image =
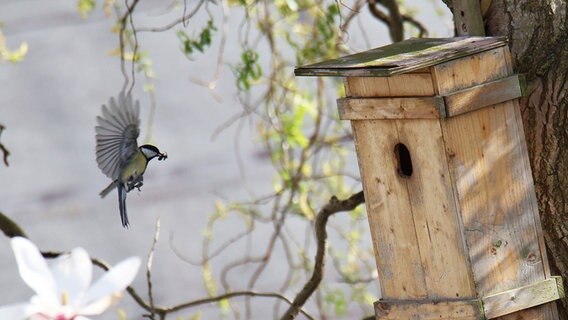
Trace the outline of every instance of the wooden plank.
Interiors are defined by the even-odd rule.
[[[455,116],[500,103],[521,97],[522,92],[519,75],[512,76],[503,78],[498,80],[492,81],[466,89],[454,92],[444,96],[444,100],[446,107],[446,113],[448,117]]]
[[[370,77],[347,77],[345,79],[346,97],[386,97],[390,96],[390,89],[388,81],[388,78],[382,77],[368,78]]]
[[[428,293],[414,224],[414,219],[408,193],[408,188],[404,180],[397,173],[397,164],[394,147],[399,141],[398,130],[394,121],[360,121],[354,120],[352,124],[363,183],[371,233],[373,241],[381,286],[381,294],[383,298],[397,298],[413,296],[427,297]],[[426,73],[407,75],[398,75],[387,78],[368,78],[348,77],[345,81],[347,95],[351,97],[376,97],[433,96],[434,90],[431,75]],[[437,289],[444,285],[439,282],[429,292],[441,292]],[[459,289],[453,294],[467,291]]]
[[[391,88],[396,89],[396,97],[411,97],[434,96],[434,90],[431,73],[418,73],[394,75],[390,77],[349,77],[347,81],[349,88],[349,97],[362,97],[366,96],[381,97],[391,96]]]
[[[432,76],[429,71],[428,73],[417,73],[393,75],[387,78],[390,90],[391,93],[395,92],[397,97],[411,97],[434,96],[434,90]]]
[[[337,100],[340,119],[345,120],[385,119],[435,119],[443,117],[444,107],[443,98],[439,97],[392,98],[343,98]]]
[[[489,320],[495,318],[539,305],[557,300],[564,297],[564,291],[561,277],[557,276],[533,284],[510,290],[482,298],[485,314]]]
[[[452,117],[442,122],[443,133],[452,179],[456,187],[455,193],[458,200],[477,290],[481,297],[528,285],[546,279],[545,256],[540,245],[539,227],[534,218],[534,188],[527,157],[522,129],[515,115],[515,102],[510,101],[475,111],[459,117]],[[503,61],[506,49],[501,48],[472,57],[465,58],[433,67],[436,91],[440,95],[509,76],[511,69]],[[554,319],[554,309],[547,304],[498,318],[502,320],[515,319]]]
[[[450,160],[450,170],[456,182],[457,194],[460,204],[465,231],[477,287],[480,294],[486,295],[514,288],[544,279],[540,251],[533,218],[529,207],[525,207],[527,189],[531,187],[525,179],[524,167],[518,159],[523,156],[518,151],[517,143],[518,138],[511,136],[513,130],[503,130],[509,127],[517,127],[513,119],[507,119],[505,108],[511,108],[511,103],[507,106],[501,105],[491,109],[481,109],[467,117],[456,117],[446,120],[444,137]]]
[[[460,0],[454,0],[452,9],[453,13],[456,32],[459,36],[485,36],[485,28],[480,5],[480,1]]]
[[[540,249],[543,259],[543,264],[546,278],[550,278],[552,276],[550,270],[549,262],[542,229],[541,221],[539,213],[538,204],[535,191],[528,193],[527,202],[532,208],[533,215],[537,229]],[[512,101],[513,105],[514,117],[516,121],[520,137],[526,137],[524,131],[521,112],[518,100]],[[509,50],[504,50],[504,54],[506,66],[509,73],[513,73],[513,65],[511,55]],[[519,141],[519,146],[522,150],[521,152],[528,155],[528,151],[526,142],[526,138]],[[531,169],[529,157],[523,157],[518,161],[524,161],[523,166]],[[523,96],[525,96],[526,88],[526,83],[524,77],[521,80],[521,84],[523,92]],[[531,172],[525,179],[530,180],[530,184],[534,186],[533,176]]]
[[[424,272],[421,265],[420,254],[416,236],[408,192],[405,183],[398,176],[393,142],[398,140],[398,132],[394,121],[384,121],[369,120],[365,121],[352,121],[353,132],[363,184],[365,196],[365,201],[376,260],[382,298],[411,299],[425,298],[427,296],[424,279]]]
[[[413,166],[413,174],[409,179],[405,179],[409,193],[422,264],[424,270],[427,293],[430,299],[438,299],[475,298],[476,294],[469,258],[460,226],[459,216],[453,196],[453,191],[449,175],[441,129],[439,121],[433,120],[396,121],[400,139],[409,149]]]
[[[509,115],[514,112],[512,101],[489,108],[481,109],[465,116],[449,118],[444,124],[444,135],[450,166],[450,171],[456,184],[456,191],[461,211],[466,241],[469,251],[476,287],[480,295],[489,295],[543,280],[545,276],[543,256],[539,243],[537,227],[533,216],[530,193],[534,191],[530,177],[530,169],[522,159],[523,155],[519,146],[520,137],[515,119]],[[515,315],[504,316],[498,319],[554,319],[552,307],[522,311],[523,316]]]
[[[485,319],[481,302],[477,299],[470,299],[466,300],[446,301],[406,301],[380,300],[375,303],[376,320],[451,320],[480,320]]]
[[[508,71],[503,62],[505,58],[504,48],[497,48],[479,54],[440,64],[432,67],[432,71],[436,93],[437,95],[444,96],[456,91],[469,88],[478,85],[510,76]]]
[[[296,76],[360,76],[367,77],[372,76],[377,77],[405,73],[433,66],[448,61],[468,56],[496,48],[506,46],[506,37],[458,37],[456,38],[416,38],[354,54],[314,64],[295,68]]]

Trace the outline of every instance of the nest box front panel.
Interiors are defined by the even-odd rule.
[[[382,298],[394,298],[402,296],[409,299],[417,299],[427,297],[426,285],[412,211],[405,180],[399,176],[397,164],[394,154],[395,142],[399,140],[395,122],[377,121],[355,121],[353,127],[361,172],[364,182],[365,201],[371,228],[371,233],[381,288]]]
[[[411,120],[370,120],[352,121],[352,125],[366,198],[367,207],[376,256],[383,298],[400,297],[399,292],[405,292],[408,298],[426,297],[431,299],[448,298],[456,299],[474,297],[475,292],[455,201],[445,151],[441,126],[438,119],[415,119]],[[382,97],[431,96],[435,93],[431,73],[421,72],[399,75],[384,78],[358,77],[346,79],[346,89],[348,97]]]

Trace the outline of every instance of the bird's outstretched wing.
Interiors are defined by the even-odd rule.
[[[140,124],[139,113],[140,108],[137,100],[134,104],[130,95],[125,96],[124,93],[120,93],[117,101],[111,96],[108,106],[102,105],[102,116],[97,116],[96,137],[96,158],[98,166],[105,175],[114,180],[118,179],[122,168],[138,151],[137,139],[139,135],[139,128]]]

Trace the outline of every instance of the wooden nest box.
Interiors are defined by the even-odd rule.
[[[561,278],[551,276],[546,254],[530,166],[517,99],[523,95],[523,78],[515,73],[505,38],[470,37],[439,39],[413,39],[332,60],[297,68],[296,76],[336,76],[345,78],[346,97],[338,100],[340,119],[351,120],[364,191],[381,290],[381,299],[375,303],[376,319],[416,320],[421,319],[559,319],[554,301],[563,296]]]

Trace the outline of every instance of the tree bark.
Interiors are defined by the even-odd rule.
[[[552,271],[563,276],[566,285],[568,277],[568,108],[568,61],[567,4],[565,0],[546,0],[532,1],[505,0],[492,2],[484,18],[487,35],[492,36],[503,35],[508,36],[516,72],[525,74],[528,82],[527,96],[521,99],[520,104],[539,206],[545,239]],[[568,300],[564,299],[559,307],[562,319],[567,319]]]

